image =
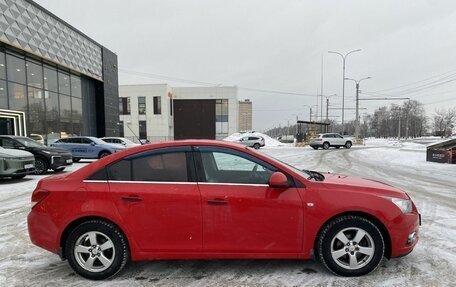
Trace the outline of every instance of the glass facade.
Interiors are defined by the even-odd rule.
[[[11,51],[5,47],[0,47],[0,109],[16,110],[26,112],[27,134],[38,134],[43,136],[48,144],[61,137],[84,134],[83,117],[84,113],[82,99],[82,81],[80,76],[52,65],[28,56]]]

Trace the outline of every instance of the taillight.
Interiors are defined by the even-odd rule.
[[[31,208],[32,208],[44,199],[49,195],[49,191],[40,189],[36,189],[32,194],[31,201]]]

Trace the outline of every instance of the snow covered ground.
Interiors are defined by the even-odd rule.
[[[314,150],[310,148],[276,147],[261,149],[261,151],[302,168],[323,171],[331,171],[356,176],[372,178],[393,184],[405,190],[411,195],[423,217],[423,225],[420,231],[421,239],[414,251],[405,257],[382,262],[381,267],[371,274],[357,278],[344,278],[332,275],[318,262],[293,260],[216,260],[208,261],[190,260],[143,262],[131,264],[118,276],[111,280],[95,283],[99,286],[453,286],[456,281],[456,202],[456,165],[425,162],[425,152],[419,148],[407,150],[402,145],[382,144],[378,143],[349,149]],[[0,180],[0,286],[90,286],[95,284],[83,279],[73,273],[67,263],[60,261],[58,257],[33,245],[28,238],[26,223],[26,217],[30,207],[30,194],[41,176],[29,176],[22,180]],[[69,170],[75,170],[85,163],[76,163]]]

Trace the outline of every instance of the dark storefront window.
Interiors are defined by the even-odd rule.
[[[53,91],[54,92],[58,92],[57,75],[57,71],[53,68],[46,66],[44,68],[44,86],[45,90]]]
[[[45,91],[45,101],[46,113],[47,137],[48,143],[52,142],[59,138],[60,138],[60,134],[59,113],[59,103],[58,94],[53,92]]]
[[[146,114],[146,98],[144,97],[138,97],[138,114]]]
[[[6,67],[5,54],[2,52],[0,52],[0,79],[6,79]]]
[[[130,113],[130,98],[128,97],[120,97],[119,100],[119,114],[124,115],[129,115]]]
[[[10,109],[25,112],[28,134],[40,134],[45,140],[47,145],[62,137],[66,137],[73,134],[82,135],[90,129],[91,134],[96,133],[87,122],[83,108],[83,101],[89,101],[84,107],[95,105],[95,94],[90,99],[86,99],[87,87],[91,87],[94,82],[90,79],[62,70],[57,66],[26,55],[17,54],[6,47],[0,46],[7,52],[0,52],[0,109]],[[83,90],[82,82],[87,83]]]
[[[44,97],[43,90],[35,88],[29,87],[28,90],[28,104],[29,108],[27,129],[29,134],[42,134],[44,129],[45,114],[44,103]]]
[[[6,55],[7,65],[7,71],[8,81],[10,81],[22,84],[26,84],[26,75],[25,60],[8,54]]]
[[[81,81],[80,77],[73,75],[71,75],[71,96],[74,97],[81,98],[82,96]]]
[[[145,121],[139,121],[139,135],[140,139],[147,139],[147,122]]]
[[[59,93],[61,94],[70,95],[70,79],[69,74],[64,73],[62,72],[58,72],[58,79]]]
[[[154,96],[153,99],[154,110],[154,114],[160,115],[161,113],[161,97],[158,96]]]
[[[43,86],[43,70],[42,66],[33,62],[29,61],[27,61],[27,84],[28,86],[32,86],[38,88],[42,88]]]
[[[82,102],[81,98],[72,97],[71,99],[72,111],[73,133],[73,134],[78,135],[82,135]]]
[[[2,80],[0,80],[0,109],[7,109],[8,107],[7,91],[6,82]]]
[[[62,136],[65,137],[74,133],[72,131],[71,118],[71,97],[66,95],[60,94],[59,95],[60,116],[61,132]]]
[[[9,82],[11,83],[8,83],[9,105],[9,109],[19,111],[27,111],[26,87],[23,85],[18,84]]]

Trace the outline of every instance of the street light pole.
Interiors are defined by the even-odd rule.
[[[344,55],[338,52],[332,51],[328,51],[328,53],[338,54],[338,55],[342,57],[343,63],[343,77],[342,96],[342,124],[341,122],[342,128],[342,136],[344,133],[344,119],[345,103],[344,99],[345,83],[345,78],[346,60],[347,56],[352,53],[361,51],[361,49],[356,49],[358,50],[353,50],[349,52]]]
[[[357,80],[349,78],[345,78],[345,80],[350,80],[355,82],[356,86],[356,110],[355,129],[355,138],[357,139],[359,136],[360,129],[359,112],[359,88],[360,82],[364,80],[371,79],[371,77],[366,77],[359,80]]]

